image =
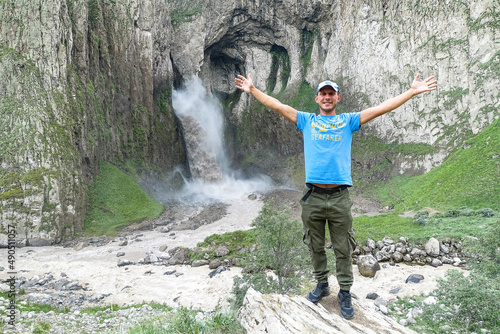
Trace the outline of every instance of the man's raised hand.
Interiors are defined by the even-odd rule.
[[[434,76],[429,77],[423,81],[422,82],[418,81],[420,74],[418,73],[415,77],[413,82],[411,86],[415,95],[425,92],[435,90],[437,87],[437,80],[433,80]]]
[[[248,78],[243,77],[245,76],[240,75],[239,74],[237,78],[235,78],[236,88],[237,88],[246,92],[246,93],[250,93],[253,86],[253,82],[251,78],[251,74],[248,74]]]

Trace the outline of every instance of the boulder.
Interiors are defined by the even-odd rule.
[[[303,297],[274,294],[264,296],[250,287],[245,296],[243,305],[238,312],[238,317],[242,325],[248,333],[256,334],[260,333],[315,334],[340,333],[346,334],[371,333],[386,333],[390,334],[401,333],[416,333],[400,325],[394,320],[379,313],[375,313],[367,306],[354,299],[352,301],[355,312],[354,318],[350,320],[344,319],[340,314],[336,300],[336,293],[324,298],[318,305],[313,304]],[[329,305],[334,305],[333,309]]]
[[[155,255],[151,253],[152,254],[147,254],[145,258],[144,257],[144,262],[148,264],[150,263],[154,263],[158,261],[158,257]]]
[[[403,254],[401,252],[397,251],[395,252],[391,255],[392,260],[394,260],[394,262],[398,263],[403,261]]]
[[[209,266],[210,269],[215,269],[222,265],[222,263],[219,259],[215,259],[215,260],[210,261]]]
[[[194,262],[190,265],[193,267],[198,267],[210,264],[208,260],[201,259],[203,260],[198,260],[192,261]]]
[[[188,263],[190,262],[189,253],[189,249],[181,248],[179,248],[172,257],[172,258],[169,259],[168,262],[170,265],[174,265]]]
[[[228,255],[230,253],[229,249],[225,246],[219,246],[215,251],[215,255],[218,257],[222,257]]]
[[[426,246],[424,247],[427,254],[433,257],[439,256],[440,250],[440,242],[435,238],[430,238],[428,242],[424,245]]]
[[[420,274],[412,274],[406,279],[406,283],[410,283],[408,282],[414,283],[418,283],[423,280],[424,280],[424,276]]]
[[[357,263],[358,269],[361,275],[367,277],[374,277],[377,271],[380,270],[380,266],[376,258],[371,255],[363,255],[365,256],[360,256]]]

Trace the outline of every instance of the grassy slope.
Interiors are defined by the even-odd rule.
[[[85,220],[84,232],[93,235],[112,235],[122,228],[132,223],[157,217],[163,212],[164,207],[155,201],[145,193],[132,177],[128,176],[110,163],[104,162],[99,165],[99,174],[96,179],[89,192],[89,212]]]
[[[395,207],[396,211],[418,210],[424,207],[431,207],[439,210],[443,210],[465,206],[475,209],[488,207],[496,210],[500,210],[500,119],[497,119],[483,131],[471,139],[466,141],[463,146],[457,149],[439,166],[423,175],[412,177],[397,177],[385,184],[377,184],[377,195]]]
[[[477,215],[466,217],[445,217],[431,218],[428,224],[424,226],[415,224],[412,218],[406,217],[400,217],[395,213],[371,217],[365,216],[354,218],[353,226],[356,232],[355,237],[358,243],[364,245],[369,237],[374,240],[381,240],[385,237],[391,237],[397,240],[400,237],[408,237],[411,242],[424,243],[430,238],[433,237],[439,240],[444,240],[448,238],[460,240],[464,240],[471,235],[477,237],[489,233],[499,222],[498,213],[493,217],[482,217]]]

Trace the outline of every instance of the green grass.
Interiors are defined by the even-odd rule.
[[[219,235],[220,234],[214,234],[207,237],[204,241],[197,244],[197,247],[190,252],[190,257],[192,261],[200,259],[203,259],[205,254],[209,254],[212,258],[216,258],[215,251],[219,246],[223,245],[227,247],[230,253],[224,258],[243,258],[248,255],[248,251],[244,252],[241,252],[242,249],[248,249],[256,243],[256,229],[250,229],[252,230],[230,232]]]
[[[193,20],[193,16],[194,16],[201,13],[203,9],[199,8],[191,8],[193,9],[179,10],[172,10],[170,14],[172,23],[173,22],[190,22]]]
[[[485,234],[494,226],[499,223],[498,213],[493,217],[488,218],[479,216],[461,217],[444,217],[444,215],[439,215],[431,216],[427,225],[418,225],[414,223],[412,218],[398,216],[396,213],[370,217],[364,216],[354,218],[353,226],[356,232],[355,237],[358,243],[365,244],[367,239],[380,240],[386,237],[391,237],[397,240],[400,237],[408,237],[411,242],[416,243],[426,242],[429,238],[433,237],[439,240],[450,238],[458,240],[464,240],[471,236],[477,237]]]
[[[86,217],[83,231],[87,234],[94,235],[114,235],[121,229],[135,222],[157,217],[163,212],[164,207],[155,201],[143,191],[133,178],[124,173],[108,162],[101,162],[99,168],[99,173],[89,191],[89,212]]]
[[[387,205],[393,206],[399,212],[407,210],[418,210],[424,207],[430,207],[440,210],[457,207],[465,206],[476,209],[488,207],[496,210],[500,209],[500,119],[497,119],[483,131],[474,137],[464,142],[463,146],[456,149],[450,155],[442,164],[423,175],[412,177],[397,177],[386,183],[377,185],[376,196],[386,200]]]
[[[16,308],[22,312],[42,312],[46,313],[52,311],[56,313],[66,313],[70,312],[69,308],[65,307],[59,308],[46,304],[35,303],[28,301],[24,304],[19,303],[22,301],[22,297],[26,292],[22,289],[16,293]],[[8,292],[0,292],[0,297],[11,300]]]
[[[199,311],[181,307],[164,319],[155,321],[147,321],[131,328],[128,333],[133,334],[188,334],[192,333],[217,334],[230,333],[237,334],[246,332],[240,324],[234,311],[223,312],[219,311],[209,315],[205,315],[204,321],[196,317]]]

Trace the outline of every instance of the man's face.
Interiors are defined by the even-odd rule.
[[[315,101],[319,104],[320,113],[328,115],[330,114],[335,115],[335,109],[337,104],[341,97],[341,95],[330,86],[324,86],[318,93],[315,97]]]

